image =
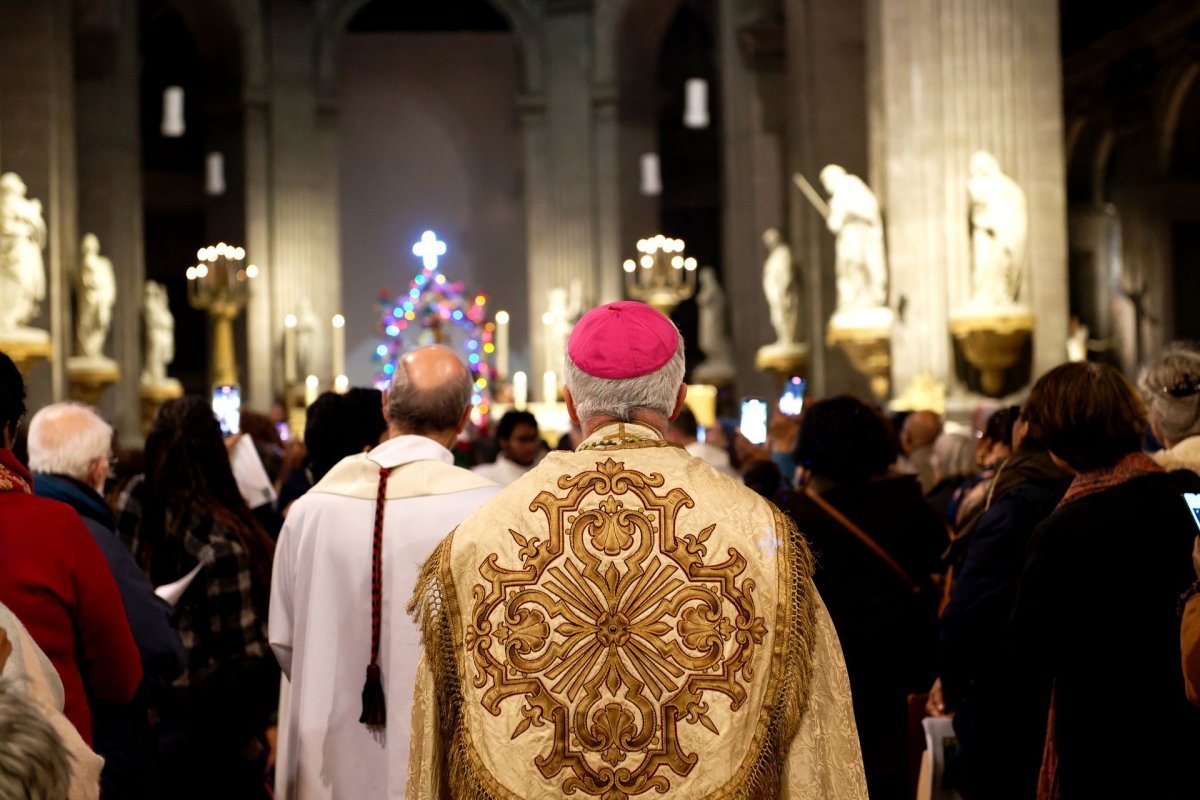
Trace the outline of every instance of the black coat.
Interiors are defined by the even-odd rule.
[[[1186,700],[1181,664],[1177,597],[1195,580],[1191,559],[1197,524],[1180,494],[1200,491],[1200,477],[1188,471],[1146,475],[1064,505],[1035,530],[1012,621],[1018,663],[1027,674],[1053,682],[1058,771],[1064,799],[1101,797],[1194,798],[1200,795],[1195,759],[1200,750],[1200,711]]]
[[[786,509],[811,544],[815,561],[814,581],[834,623],[845,656],[871,798],[911,797],[906,748],[907,718],[906,694],[927,691],[933,676],[936,598],[930,575],[940,568],[939,555],[948,541],[945,526],[935,511],[926,503],[914,475],[892,474],[874,480],[825,488],[820,495],[876,541],[923,589],[917,597],[881,560],[803,492],[789,498]]]
[[[1022,451],[1012,457],[999,473],[991,506],[984,512],[970,533],[968,546],[941,621],[938,664],[946,707],[955,713],[954,727],[959,740],[959,754],[952,766],[952,781],[972,798],[1020,799],[1033,794],[1041,756],[1048,697],[1035,686],[1018,686],[1011,673],[1007,630],[1033,529],[1053,512],[1070,483],[1069,475],[1054,468],[1047,454]]]

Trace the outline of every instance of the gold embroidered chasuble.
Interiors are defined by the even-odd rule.
[[[415,686],[408,797],[534,800],[567,796],[605,800],[633,798],[866,798],[866,792],[844,661],[832,625],[811,581],[811,555],[793,525],[765,500],[642,425],[615,423],[602,427],[573,453],[555,453],[472,515],[435,551],[425,566],[411,608],[421,621],[425,648]]]

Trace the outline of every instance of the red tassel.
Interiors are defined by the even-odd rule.
[[[381,681],[381,675],[380,668],[375,664],[371,664],[367,667],[366,678],[362,692],[362,713],[359,721],[369,727],[383,727],[386,722],[386,703]]]

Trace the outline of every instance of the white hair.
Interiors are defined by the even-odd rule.
[[[679,388],[683,380],[685,368],[683,339],[680,334],[676,352],[664,366],[646,375],[625,379],[604,379],[587,374],[575,364],[568,353],[565,359],[564,385],[570,390],[577,415],[582,423],[600,416],[607,416],[625,422],[632,421],[634,411],[641,409],[653,411],[669,417],[674,408]]]
[[[61,739],[45,716],[9,681],[0,681],[0,796],[7,798],[27,798],[31,800],[65,800],[68,796],[71,773],[71,757]]]
[[[1159,359],[1151,363],[1143,369],[1139,382],[1150,415],[1162,436],[1174,443],[1200,434],[1200,352],[1190,345],[1176,342],[1169,345]]]
[[[89,470],[97,459],[106,458],[111,450],[113,428],[90,407],[79,403],[65,402],[46,406],[34,415],[29,425],[28,434],[29,467],[32,472],[63,475],[87,482]]]

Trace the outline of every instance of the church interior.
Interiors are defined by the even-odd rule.
[[[379,382],[385,360],[439,328],[401,303],[425,261],[455,289],[437,308],[462,314],[431,334],[479,356],[489,399],[510,403],[518,371],[531,401],[542,401],[559,334],[586,308],[614,299],[655,297],[685,333],[690,382],[715,385],[723,409],[739,397],[770,395],[787,375],[803,375],[813,397],[851,392],[899,408],[931,395],[953,416],[985,397],[1017,396],[1038,374],[1070,357],[1109,361],[1129,374],[1171,340],[1200,337],[1191,304],[1200,291],[1200,93],[1196,5],[1177,0],[1098,4],[1079,0],[892,2],[885,0],[466,0],[403,4],[377,0],[205,0],[49,0],[0,3],[0,167],[27,187],[16,204],[37,202],[44,287],[20,320],[6,316],[5,352],[19,352],[35,401],[87,397],[115,421],[123,441],[135,441],[158,394],[237,384],[243,405],[263,409],[306,390]],[[1009,232],[1005,312],[973,312],[981,256],[969,186],[976,152],[988,153],[1022,206]],[[80,349],[82,239],[94,235],[116,289],[98,346]],[[147,383],[147,280],[161,285],[176,327],[164,384]],[[838,164],[875,207],[873,224],[855,216],[836,231],[819,176]],[[875,260],[871,318],[841,314],[856,303],[844,273]],[[690,268],[671,268],[672,254],[643,270],[642,241],[678,244]],[[227,268],[237,295],[231,303],[196,294]],[[195,278],[205,248],[221,243],[240,255]],[[426,230],[446,251],[432,262],[413,253]],[[772,356],[761,348],[788,340],[796,352]],[[773,287],[765,271],[772,261],[789,276]]]

